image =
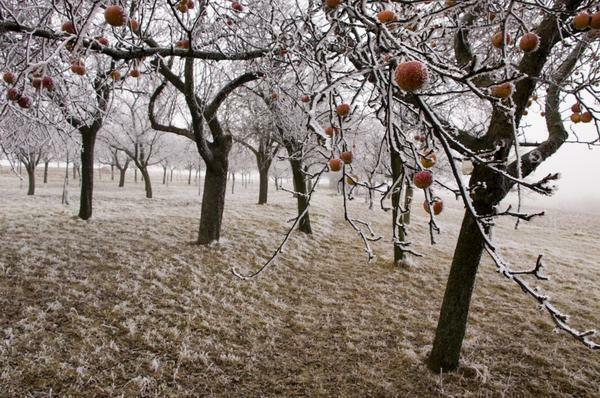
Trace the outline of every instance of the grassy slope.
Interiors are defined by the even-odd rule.
[[[459,372],[441,377],[428,372],[422,363],[430,348],[461,212],[459,205],[449,206],[441,221],[445,233],[434,248],[428,245],[427,228],[420,207],[416,207],[412,235],[417,249],[427,255],[408,270],[392,268],[388,241],[375,244],[377,260],[368,266],[358,236],[342,220],[340,198],[323,189],[312,207],[315,234],[312,238],[295,234],[274,267],[250,283],[235,279],[230,269],[254,270],[275,248],[295,207],[288,193],[272,193],[268,206],[256,206],[256,186],[228,195],[222,243],[206,248],[190,244],[195,237],[200,207],[196,189],[181,182],[170,187],[156,185],[156,199],[144,200],[142,184],[130,184],[122,193],[106,181],[97,182],[94,218],[89,223],[72,218],[78,205],[74,196],[70,207],[61,206],[58,178],[29,198],[14,177],[0,176],[0,396],[118,396],[420,396],[599,396],[600,358],[563,334],[554,334],[552,324],[516,286],[500,278],[487,258],[479,276],[463,353],[464,364]],[[534,221],[516,233],[508,223],[499,227],[495,239],[505,242],[503,251],[522,268],[531,266],[539,252],[545,253],[551,281],[542,285],[579,327],[600,327],[600,276],[597,219],[552,211],[546,219]],[[388,237],[389,215],[380,210],[369,212],[358,198],[351,206],[358,217],[372,219],[378,231]]]

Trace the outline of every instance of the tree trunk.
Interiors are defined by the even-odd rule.
[[[269,171],[269,165],[263,166],[259,171],[259,195],[258,204],[267,204],[268,194]]]
[[[146,167],[142,167],[144,168],[140,168],[140,169],[143,179],[145,187],[146,197],[147,198],[151,199],[153,196],[151,182],[149,175],[149,174]]]
[[[300,231],[308,234],[312,233],[308,207],[309,206],[308,199],[305,195],[308,192],[307,189],[306,181],[302,172],[302,162],[296,159],[290,158],[290,162],[292,170],[293,177],[294,191],[298,193],[296,196],[297,200],[298,216],[302,215],[306,210],[306,212],[299,222],[298,227]]]
[[[44,162],[44,166],[43,183],[46,184],[47,184],[48,178],[48,172],[49,164],[49,160],[45,160]]]
[[[188,185],[191,185],[192,171],[192,167],[189,167],[188,172],[189,170],[188,177]]]
[[[219,170],[215,170],[207,165],[203,192],[201,214],[198,242],[200,244],[207,244],[219,240],[224,206],[227,181],[227,169],[226,164],[224,169]]]
[[[172,184],[173,180],[174,169],[171,169],[170,172],[170,181]]]
[[[134,171],[134,183],[137,183],[138,179],[137,174],[137,168],[135,168]]]
[[[123,167],[125,168],[120,169],[119,172],[119,180],[118,187],[120,188],[124,187],[126,174],[127,168]]]
[[[231,178],[231,194],[234,194],[235,184],[235,172],[231,172],[230,176]]]
[[[80,179],[81,183],[80,208],[79,213],[79,217],[84,220],[89,219],[92,215],[93,183],[94,151],[96,136],[96,131],[85,130],[81,132],[82,136],[81,169]]]
[[[165,185],[167,181],[167,167],[164,167],[163,165],[163,173],[162,184]]]
[[[401,265],[405,258],[405,254],[403,247],[397,242],[404,242],[405,240],[404,220],[403,216],[399,214],[400,207],[402,207],[404,202],[404,196],[405,192],[404,187],[404,181],[398,181],[403,172],[403,166],[402,159],[396,151],[392,150],[391,153],[391,166],[393,183],[397,183],[392,194],[391,201],[392,199],[393,236],[398,240],[394,244],[394,265]]]
[[[469,213],[465,212],[452,263],[443,301],[432,351],[427,362],[429,368],[433,371],[438,372],[442,371],[446,372],[454,370],[458,367],[461,348],[466,329],[469,308],[476,275],[483,251],[483,241],[476,222]]]
[[[31,164],[25,166],[28,176],[28,190],[27,195],[34,195],[35,191],[35,165],[32,161]]]
[[[115,165],[113,164],[110,165],[111,169],[111,181],[114,181],[115,177],[115,171],[114,173]]]

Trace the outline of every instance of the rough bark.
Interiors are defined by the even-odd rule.
[[[142,175],[145,187],[146,197],[146,198],[151,199],[153,196],[151,181],[149,175],[148,171],[146,167],[140,168],[140,170]]]
[[[464,216],[453,259],[443,301],[432,352],[428,359],[428,367],[435,372],[446,372],[454,370],[459,366],[460,351],[465,334],[471,298],[477,271],[483,251],[483,241],[476,222],[467,211]]]
[[[308,207],[309,206],[308,199],[306,195],[308,193],[307,186],[304,174],[302,171],[302,161],[290,157],[290,163],[293,177],[294,191],[298,193],[296,196],[297,202],[298,215],[299,217],[305,212],[304,216],[299,220],[298,227],[299,230],[307,234],[312,234],[312,230],[310,221],[310,217]]]
[[[81,190],[80,201],[79,218],[86,220],[92,216],[92,212],[94,163],[94,150],[97,131],[87,128],[81,130],[82,140],[81,165]]]
[[[35,193],[35,164],[32,162],[28,164],[25,166],[28,176],[28,190],[27,195],[34,195]]]
[[[120,169],[119,172],[119,182],[118,187],[120,188],[124,187],[126,174],[127,168],[123,167],[125,168]]]
[[[269,168],[270,164],[268,165],[264,165],[259,171],[259,192],[258,205],[266,204],[268,199],[268,192],[269,172]]]
[[[44,166],[43,183],[46,184],[47,184],[48,180],[48,176],[49,162],[50,162],[49,160],[45,160],[44,162]]]
[[[198,242],[200,244],[207,244],[219,240],[221,228],[225,199],[227,180],[227,168],[215,169],[207,165],[203,192],[200,224]]]

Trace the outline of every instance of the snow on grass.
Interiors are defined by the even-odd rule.
[[[428,246],[427,227],[417,199],[411,233],[417,250],[427,255],[407,269],[394,268],[389,235],[391,214],[366,209],[361,198],[349,203],[357,218],[372,220],[377,232],[387,237],[373,246],[377,259],[369,265],[357,234],[343,220],[340,198],[327,189],[317,195],[311,208],[314,236],[294,233],[283,254],[270,269],[254,280],[242,281],[230,274],[233,267],[245,272],[257,269],[278,245],[296,208],[288,193],[270,191],[270,204],[258,207],[256,184],[227,197],[222,242],[208,247],[194,246],[201,207],[196,187],[179,182],[166,187],[155,183],[155,199],[145,200],[141,183],[120,189],[106,180],[96,182],[94,217],[88,222],[73,218],[77,211],[76,196],[68,207],[60,205],[60,180],[53,180],[29,198],[14,177],[0,176],[0,396],[524,396],[599,396],[600,358],[565,335],[553,333],[553,324],[528,298],[496,273],[489,259],[485,259],[478,278],[459,372],[441,376],[430,373],[423,364],[431,344],[462,211],[459,205],[448,203],[439,221],[444,231],[435,247]],[[507,219],[494,234],[504,253],[518,268],[531,268],[538,254],[543,252],[551,281],[539,284],[580,328],[600,327],[600,277],[597,217],[551,210],[547,216],[515,230]]]

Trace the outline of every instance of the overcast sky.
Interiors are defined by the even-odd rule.
[[[562,177],[557,183],[559,189],[552,198],[535,199],[537,203],[555,207],[573,207],[580,211],[592,211],[600,214],[600,147],[595,147],[591,150],[587,145],[579,144],[565,144],[555,155],[542,164],[536,173],[535,177],[543,177],[549,173],[560,172]],[[544,119],[540,117],[538,112],[531,112],[524,121],[531,124],[527,134],[531,133],[531,137],[539,141],[548,137]],[[581,138],[592,138],[596,133],[593,123],[585,124],[580,123],[575,125],[567,121],[564,126],[569,130],[573,129]]]

